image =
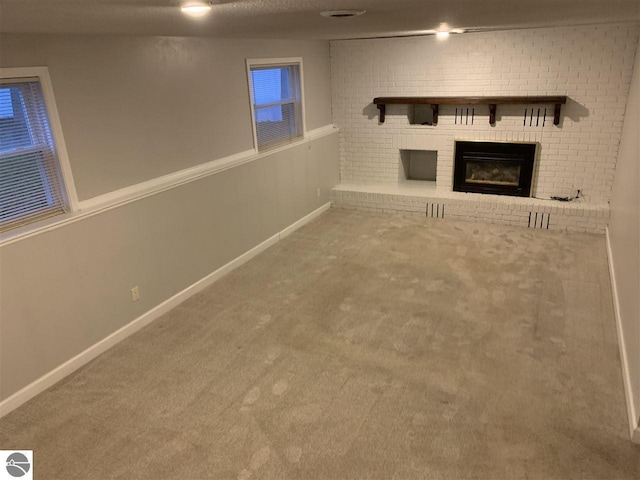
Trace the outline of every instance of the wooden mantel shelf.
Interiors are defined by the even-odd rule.
[[[517,104],[521,105],[536,104],[554,104],[554,125],[559,125],[561,109],[561,104],[566,104],[567,96],[499,96],[495,97],[467,96],[457,96],[455,97],[380,97],[374,98],[373,102],[379,110],[379,119],[380,123],[384,123],[385,119],[386,105],[391,104],[430,104],[433,111],[433,124],[436,125],[438,121],[438,105],[488,105],[490,113],[489,123],[494,126],[495,122],[496,110],[498,104]]]

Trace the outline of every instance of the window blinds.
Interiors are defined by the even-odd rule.
[[[64,212],[65,196],[62,187],[62,180],[41,87],[37,78],[33,79],[0,80],[0,231],[4,231]]]
[[[288,65],[286,66],[251,67],[251,85],[253,96],[254,119],[258,146],[259,151],[275,147],[283,143],[287,143],[302,135],[300,80],[299,65]]]

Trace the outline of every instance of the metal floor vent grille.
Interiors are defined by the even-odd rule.
[[[438,218],[443,219],[445,215],[445,204],[436,203],[432,203],[426,202],[426,217],[431,218]]]
[[[549,229],[550,221],[550,213],[534,212],[529,212],[529,216],[528,227],[531,228]]]

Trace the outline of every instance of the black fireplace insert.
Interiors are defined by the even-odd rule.
[[[537,143],[513,143],[469,141],[456,141],[453,191],[529,197],[531,193],[532,179]]]

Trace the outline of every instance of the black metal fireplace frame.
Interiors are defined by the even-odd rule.
[[[537,143],[484,142],[480,141],[455,141],[454,181],[453,190],[463,192],[529,197],[531,193],[531,189],[533,178],[533,172],[537,148]],[[480,161],[501,162],[520,165],[520,173],[518,185],[498,185],[486,183],[472,183],[465,181],[466,164],[470,161]]]

